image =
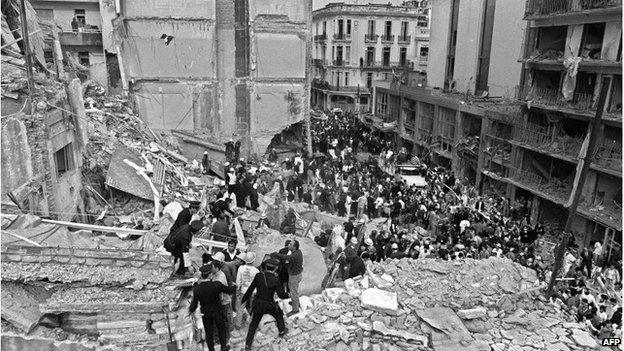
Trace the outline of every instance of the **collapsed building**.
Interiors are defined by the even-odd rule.
[[[304,120],[309,114],[311,36],[309,32],[312,2],[305,0],[282,2],[278,1],[217,0],[213,1],[187,1],[180,3],[173,1],[118,1],[117,16],[114,22],[115,34],[120,50],[121,67],[140,116],[152,129],[174,131],[192,149],[206,144],[194,137],[198,136],[221,143],[231,138],[242,142],[243,155],[263,154],[274,136],[292,124]]]

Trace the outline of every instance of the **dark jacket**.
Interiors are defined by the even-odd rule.
[[[303,269],[303,256],[301,250],[297,248],[297,250],[291,253],[291,255],[280,254],[278,253],[273,253],[272,256],[276,257],[283,260],[287,261],[287,269],[289,275],[297,275],[302,273]]]
[[[188,252],[190,243],[191,243],[192,237],[191,229],[190,224],[185,224],[174,233],[172,237],[171,242],[173,248],[173,252]]]
[[[178,215],[175,221],[170,230],[171,233],[173,233],[183,226],[189,224],[192,218],[192,215],[189,209],[190,208],[184,208]]]
[[[283,286],[279,280],[275,275],[261,272],[257,274],[249,287],[241,299],[241,304],[244,304],[251,296],[256,289],[256,300],[260,300],[264,302],[273,303],[274,301],[274,294],[277,293],[278,297],[282,299],[288,298],[288,294],[284,290]]]
[[[353,278],[360,275],[364,275],[366,271],[366,267],[364,262],[361,257],[357,256],[356,256],[351,259],[349,268],[348,277],[349,278]]]
[[[223,307],[219,295],[221,293],[226,293],[230,294],[235,292],[237,286],[226,286],[217,281],[203,281],[193,287],[193,298],[188,310],[192,313],[197,309],[198,302],[201,303],[201,310],[202,314],[214,312],[222,311]]]

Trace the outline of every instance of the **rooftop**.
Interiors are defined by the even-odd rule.
[[[424,11],[426,9],[409,6],[399,6],[388,4],[369,4],[363,5],[357,4],[331,3],[322,8],[314,11],[313,12],[313,19],[320,17],[327,17],[340,14],[363,15],[377,15],[386,17],[393,16],[412,17],[427,16]]]

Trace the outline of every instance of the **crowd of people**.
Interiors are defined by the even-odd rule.
[[[365,274],[369,262],[406,257],[417,259],[428,257],[450,260],[469,258],[505,257],[536,270],[540,279],[547,282],[552,272],[537,252],[537,243],[547,229],[540,223],[530,225],[530,202],[525,200],[514,201],[500,196],[480,196],[475,188],[462,183],[450,170],[430,166],[427,154],[414,158],[406,148],[397,148],[393,141],[380,132],[372,130],[353,116],[345,115],[312,122],[313,154],[299,153],[281,160],[276,150],[271,150],[264,163],[252,163],[231,155],[225,166],[226,179],[187,208],[163,202],[164,209],[175,221],[165,246],[179,262],[177,274],[186,274],[184,258],[193,236],[204,230],[223,238],[233,238],[230,219],[238,208],[258,209],[260,193],[276,198],[276,204],[283,200],[304,202],[321,210],[347,219],[341,230],[329,229],[314,239],[319,245],[326,248],[329,258],[339,260],[343,279]],[[257,268],[250,266],[256,255],[236,252],[236,241],[232,241],[229,248],[222,253],[206,255],[191,310],[201,303],[209,346],[212,350],[213,324],[217,326],[222,348],[227,346],[227,331],[234,325],[239,325],[246,308],[240,308],[245,303],[252,316],[246,343],[249,349],[262,314],[271,314],[276,318],[280,335],[286,333],[281,310],[273,299],[273,294],[292,298],[293,314],[299,312],[298,289],[304,261],[297,241],[293,241]],[[621,326],[621,301],[617,297],[621,292],[620,262],[606,261],[604,253],[597,248],[583,249],[578,260],[574,248],[570,248],[562,274],[567,278],[558,285],[552,302],[570,309],[598,335]],[[413,161],[427,185],[411,185],[393,172],[394,168],[389,166]],[[258,224],[280,229],[285,234],[295,234],[295,212],[289,211],[283,223],[270,223],[264,214]],[[204,305],[212,306],[207,297],[221,294],[221,306],[204,309]],[[378,218],[379,227],[369,232],[363,229],[366,224]],[[254,303],[249,302],[255,289]],[[207,284],[204,280],[221,282]],[[225,312],[217,316],[216,310]]]

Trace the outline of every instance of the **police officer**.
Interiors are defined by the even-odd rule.
[[[216,326],[218,334],[221,350],[229,350],[226,337],[226,329],[223,308],[219,295],[221,293],[233,294],[236,290],[236,285],[225,286],[219,281],[206,280],[210,275],[218,271],[218,268],[211,262],[200,268],[202,279],[193,289],[193,298],[189,308],[189,313],[194,313],[197,308],[198,303],[201,303],[202,320],[205,329],[207,345],[210,351],[214,351],[214,326]]]
[[[253,301],[252,310],[252,319],[247,333],[245,350],[251,350],[251,346],[260,321],[265,314],[269,314],[275,318],[279,332],[279,337],[284,336],[287,332],[284,320],[283,312],[277,303],[274,299],[274,294],[277,293],[278,297],[284,299],[289,297],[284,290],[278,278],[277,273],[280,264],[279,259],[271,258],[262,263],[260,273],[256,274],[250,286],[245,293],[240,304],[244,304],[251,296],[256,289],[256,295]]]

